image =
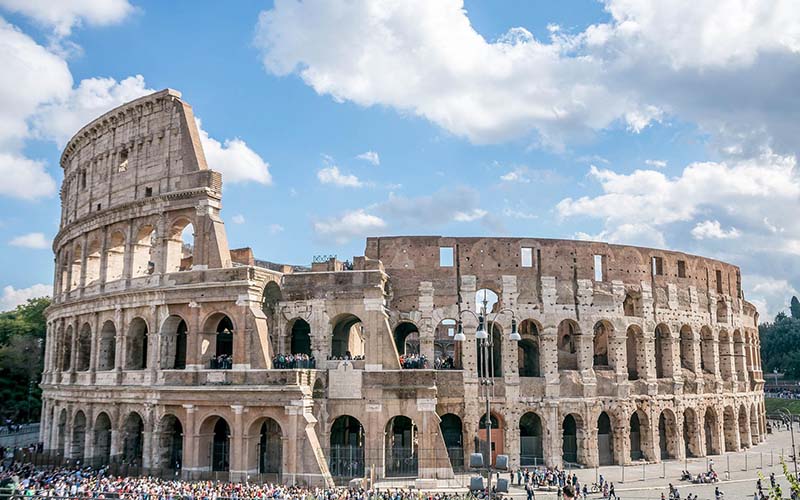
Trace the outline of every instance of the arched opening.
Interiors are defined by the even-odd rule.
[[[630,458],[635,461],[643,459],[641,427],[641,422],[639,416],[639,411],[635,411],[630,418]]]
[[[563,320],[558,327],[557,347],[558,345],[557,361],[559,370],[578,370],[578,342],[577,337],[580,333],[577,323],[571,320]]]
[[[125,367],[129,370],[141,370],[147,368],[148,346],[148,327],[145,321],[141,318],[134,318],[129,326],[126,353],[127,357]]]
[[[628,378],[630,380],[637,380],[646,374],[646,366],[647,360],[643,348],[644,345],[642,332],[636,326],[631,326],[627,328],[626,337],[626,351]]]
[[[77,343],[77,348],[76,371],[88,371],[90,367],[92,338],[91,327],[89,323],[85,323],[82,327],[78,336]]]
[[[640,316],[638,304],[638,300],[630,293],[627,293],[623,302],[623,311],[625,316],[630,317]]]
[[[111,421],[109,417],[105,412],[100,412],[95,420],[93,445],[94,455],[93,466],[98,467],[110,463],[111,440]]]
[[[542,421],[538,414],[531,412],[527,412],[522,417],[519,424],[520,432],[520,466],[537,466],[543,464],[543,442]]]
[[[667,325],[661,324],[655,328],[655,356],[656,378],[664,378],[672,376],[672,351],[670,335]]]
[[[454,414],[450,413],[442,416],[440,420],[440,431],[442,434],[451,464],[454,470],[462,470],[464,466],[463,431],[463,427],[461,418]]]
[[[609,415],[604,411],[599,416],[597,421],[598,431],[598,439],[597,443],[598,447],[598,455],[599,465],[610,465],[614,463],[614,454],[613,443],[614,439],[613,435],[613,431]]]
[[[595,369],[606,369],[610,368],[609,357],[609,337],[612,331],[612,327],[608,322],[600,321],[594,325],[593,346],[593,365]]]
[[[503,423],[499,416],[494,413],[490,414],[489,424],[487,424],[485,412],[479,422],[479,431],[477,439],[478,451],[484,455],[484,465],[488,462],[489,457],[491,457],[491,463],[496,464],[496,455],[504,454],[504,428]],[[489,437],[490,435],[490,446],[485,442],[487,425],[490,426]],[[490,455],[486,454],[490,451]]]
[[[583,429],[575,415],[569,414],[564,419],[562,423],[562,459],[565,464],[579,464],[582,460],[579,454],[578,442],[582,442],[583,433]]]
[[[411,419],[405,416],[396,416],[389,420],[386,427],[385,456],[385,469],[387,477],[412,477],[418,474],[417,428]]]
[[[88,245],[86,265],[86,271],[85,282],[87,286],[95,284],[100,281],[101,261],[100,241],[97,239],[93,239]]]
[[[499,325],[494,322],[490,322],[486,328],[488,332],[491,332],[492,340],[492,348],[490,349],[482,344],[480,341],[476,342],[476,350],[478,377],[487,377],[490,373],[492,377],[501,377],[503,372],[502,361],[502,331]]]
[[[344,314],[335,319],[331,347],[331,356],[335,359],[359,359],[363,358],[365,345],[365,337],[363,324],[357,316],[350,314]]]
[[[282,469],[282,432],[279,423],[271,418],[265,418],[259,429],[258,453],[259,461],[258,470],[260,474],[280,474]]]
[[[748,424],[747,410],[744,405],[741,405],[739,409],[738,416],[738,426],[740,446],[743,447],[751,447],[751,441],[750,430]]]
[[[68,292],[70,289],[69,273],[71,264],[71,260],[67,251],[63,251],[60,257],[60,269],[61,273],[60,280],[60,292]]]
[[[111,282],[123,278],[124,268],[125,237],[123,231],[114,231],[111,235],[108,242],[108,247],[106,253],[106,282]]]
[[[224,418],[217,418],[216,422],[213,428],[212,455],[212,471],[218,471],[223,472],[229,470],[230,462],[230,428]]]
[[[162,352],[161,353],[161,369],[186,369],[187,344],[187,336],[188,328],[187,324],[183,318],[177,315],[170,315],[164,322],[161,329]]]
[[[71,265],[71,277],[70,290],[74,290],[80,286],[81,272],[81,266],[83,253],[83,249],[80,245],[76,245],[74,249],[72,254],[73,258]]]
[[[456,332],[456,321],[453,319],[443,319],[437,326],[434,333],[434,369],[461,369],[461,343],[454,341],[454,337]]]
[[[701,368],[705,373],[716,374],[714,338],[710,328],[705,325],[701,330]]]
[[[736,375],[738,380],[744,382],[747,380],[747,370],[745,350],[744,339],[741,331],[737,329],[733,333],[733,340],[734,344],[733,355]]]
[[[680,331],[680,358],[681,368],[696,372],[694,350],[695,346],[694,335],[689,325],[683,325]]]
[[[761,441],[761,435],[758,423],[758,413],[755,404],[751,404],[750,417],[749,419],[750,423],[751,443],[754,445]]]
[[[476,291],[475,298],[475,310],[476,314],[482,314],[486,315],[495,312],[500,309],[500,303],[498,294],[490,289],[480,289]]]
[[[677,424],[675,416],[671,411],[664,409],[659,416],[658,428],[659,434],[659,442],[660,456],[662,460],[669,459],[675,459],[678,455],[677,428]]]
[[[182,458],[183,450],[183,428],[179,419],[175,415],[168,414],[163,417],[159,426],[159,432],[157,438],[158,448],[157,453],[158,467],[163,469],[180,470],[183,462]]]
[[[363,477],[364,473],[364,454],[365,436],[364,429],[358,419],[348,415],[341,415],[334,421],[331,428],[330,439],[329,468],[332,476],[339,478]]]
[[[410,322],[401,322],[396,327],[394,331],[394,341],[399,355],[406,356],[419,355],[419,331],[416,325]]]
[[[212,325],[216,322],[214,329],[214,352],[211,359],[210,366],[211,369],[229,369],[233,368],[234,328],[231,318],[223,314],[213,315],[209,321]]]
[[[167,253],[166,266],[166,272],[173,272],[190,270],[193,264],[194,230],[192,223],[187,219],[180,219],[175,221],[169,230],[166,248]]]
[[[98,361],[98,370],[103,371],[113,370],[115,367],[116,345],[116,328],[112,320],[108,320],[103,323],[100,334]]]
[[[519,332],[522,338],[517,344],[519,377],[537,377],[541,376],[540,361],[540,343],[539,330],[538,325],[532,320],[528,319],[520,322]]]
[[[726,329],[719,330],[718,354],[720,373],[720,375],[724,381],[731,381],[733,377],[731,364],[732,360],[731,345],[731,339],[729,334]]]
[[[737,420],[734,408],[729,406],[724,408],[723,415],[723,424],[725,447],[725,452],[730,452],[739,451],[737,429]]]
[[[63,339],[63,344],[62,365],[61,367],[62,371],[69,371],[72,366],[72,345],[73,329],[72,325],[67,327],[66,332]]]
[[[685,450],[686,457],[698,457],[702,455],[700,448],[699,432],[696,414],[692,408],[688,408],[684,410],[683,417],[683,434]]]
[[[279,303],[282,299],[282,293],[279,284],[273,280],[266,283],[263,293],[262,300],[262,310],[269,319],[272,319],[277,311]]]
[[[717,415],[711,407],[707,407],[704,417],[704,429],[706,452],[707,455],[716,455],[721,453],[721,450],[719,440],[719,436],[717,432]]]
[[[62,409],[59,418],[57,432],[58,432],[57,441],[57,449],[58,453],[64,453],[65,449],[67,424],[67,413],[66,409]]]
[[[124,463],[134,466],[140,466],[142,462],[144,425],[141,417],[137,412],[132,412],[125,419],[122,430],[123,434],[122,439],[122,453]]]
[[[75,415],[73,421],[72,438],[71,443],[70,458],[83,461],[85,450],[86,428],[86,418],[84,412],[79,410]]]
[[[717,322],[722,323],[728,323],[728,318],[727,305],[724,299],[718,299],[716,306],[716,314]]]
[[[144,225],[139,228],[135,239],[132,246],[132,277],[136,278],[153,274],[155,270],[155,263],[156,259],[155,254],[156,244],[157,240],[155,228],[151,225]]]
[[[303,319],[299,318],[293,321],[291,325],[290,336],[290,348],[292,354],[303,354],[308,356],[312,356],[311,343],[311,329],[309,323]]]

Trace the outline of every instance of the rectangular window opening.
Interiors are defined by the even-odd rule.
[[[440,256],[440,264],[439,262],[440,267],[453,267],[454,263],[454,251],[453,247],[440,247],[439,258]]]
[[[663,257],[652,257],[652,275],[657,276],[663,275]]]
[[[594,255],[594,280],[600,282],[604,281],[604,255]]]
[[[685,278],[686,276],[685,261],[681,260],[677,260],[678,272],[678,277],[681,278]]]
[[[153,191],[152,187],[146,187],[145,190],[145,197],[151,197],[153,193]]]
[[[715,273],[716,283],[716,287],[717,293],[721,293],[723,292],[722,283],[722,274],[720,270],[716,270]]]
[[[528,247],[521,247],[521,266],[529,268],[533,266],[533,257],[532,248]]]

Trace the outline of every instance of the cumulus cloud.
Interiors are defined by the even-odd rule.
[[[720,222],[715,220],[706,220],[696,224],[694,228],[691,230],[691,234],[696,240],[709,239],[732,239],[740,237],[740,233],[737,229],[732,227],[731,229],[726,231],[722,227]]]
[[[85,24],[91,26],[104,26],[117,24],[131,14],[135,9],[127,0],[63,0],[59,1],[41,0],[0,0],[0,7],[9,11],[21,14],[48,28],[52,29],[54,34],[59,37],[69,36],[73,28]]]
[[[0,300],[0,311],[12,310],[17,306],[23,304],[29,299],[33,298],[46,297],[52,295],[53,286],[44,284],[36,284],[26,288],[17,289],[10,285],[4,287]]]
[[[317,179],[323,184],[331,184],[340,187],[362,187],[363,183],[358,178],[358,177],[352,174],[343,174],[336,165],[332,165],[321,169],[317,173]]]
[[[50,247],[50,243],[43,233],[38,232],[35,232],[15,237],[10,240],[9,245],[18,247],[34,249],[46,249]]]
[[[372,235],[377,231],[381,230],[386,227],[386,222],[379,217],[368,213],[363,209],[346,212],[339,217],[325,219],[314,222],[313,226],[315,232],[320,238],[332,240],[338,244],[344,244],[356,237],[361,238]]]
[[[56,193],[56,183],[53,177],[47,172],[43,161],[29,159],[21,155],[5,153],[0,151],[0,176],[3,180],[0,184],[0,195],[27,200],[33,200],[51,196]]]
[[[201,121],[197,119],[200,138],[209,168],[220,172],[223,176],[223,181],[229,183],[236,183],[253,182],[268,185],[272,185],[272,178],[269,168],[269,163],[266,162],[242,140],[238,138],[225,139],[223,143],[211,137],[201,126]]]
[[[787,309],[790,297],[800,295],[795,287],[787,279],[778,279],[761,275],[745,274],[743,277],[743,282],[749,285],[749,290],[745,298],[756,306],[760,315],[760,321],[771,321],[776,314]]]
[[[356,159],[360,159],[368,162],[376,166],[380,165],[380,158],[378,153],[373,151],[368,151],[361,154],[357,155]]]
[[[668,162],[664,160],[663,160],[647,159],[649,160],[645,160],[645,164],[649,166],[662,169],[662,168],[666,168]]]

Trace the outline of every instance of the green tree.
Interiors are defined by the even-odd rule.
[[[792,318],[781,312],[777,315],[772,323],[764,323],[759,326],[759,330],[761,342],[761,354],[764,372],[770,373],[776,370],[785,373],[788,378],[800,378],[800,319]]]
[[[796,296],[792,296],[790,303],[790,307],[791,317],[794,319],[800,319],[800,300]]]

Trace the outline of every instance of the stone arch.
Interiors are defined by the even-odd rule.
[[[289,322],[289,340],[291,354],[305,354],[312,357],[312,349],[311,328],[308,322],[302,318],[295,318]]]
[[[93,238],[89,243],[87,249],[85,280],[87,286],[98,283],[100,279],[101,269],[101,247],[99,239]]]
[[[541,351],[540,332],[542,331],[539,324],[535,320],[527,319],[520,323],[519,332],[522,338],[517,344],[518,350],[518,368],[520,377],[541,377]]]
[[[402,321],[395,327],[393,336],[398,354],[403,355],[419,354],[420,345],[419,330],[415,323],[408,321]]]
[[[650,456],[652,448],[652,435],[651,431],[650,420],[645,412],[640,407],[633,411],[629,420],[630,436],[630,456],[631,460],[651,460],[656,458]]]
[[[727,305],[724,299],[718,299],[716,306],[716,317],[718,323],[728,323],[728,310]]]
[[[741,330],[735,329],[733,333],[733,337],[734,347],[733,351],[735,371],[738,381],[747,381],[747,368],[746,353],[745,355],[746,348]]]
[[[156,446],[156,466],[162,469],[181,470],[183,462],[183,447],[184,431],[183,426],[179,418],[175,414],[168,413],[162,417],[157,427]]]
[[[733,377],[731,369],[732,354],[731,349],[731,338],[729,332],[724,328],[719,330],[718,343],[717,342],[718,350],[719,370],[721,378],[725,381],[731,381]]]
[[[147,368],[148,350],[148,334],[149,330],[146,321],[140,317],[136,317],[131,322],[128,329],[126,348],[126,357],[125,368],[129,370],[141,370]]]
[[[458,415],[451,413],[440,416],[440,430],[447,450],[451,465],[454,469],[459,470],[463,468],[464,462],[463,424],[461,419]]]
[[[247,468],[260,474],[276,475],[278,479],[282,473],[283,451],[283,434],[280,424],[274,419],[264,415],[251,423],[248,432]]]
[[[609,465],[614,464],[614,437],[612,421],[609,415],[606,411],[602,411],[599,415],[597,421],[597,444],[598,462],[600,466]]]
[[[329,467],[332,476],[342,478],[362,477],[364,473],[365,457],[365,429],[358,419],[349,415],[340,415],[332,422],[329,440],[330,447],[329,458]]]
[[[265,285],[262,295],[262,310],[269,319],[273,319],[278,310],[279,303],[282,299],[282,292],[279,285],[276,281],[268,281]]]
[[[185,217],[178,217],[169,227],[168,236],[166,243],[166,267],[165,272],[174,272],[190,270],[193,264],[193,254],[195,233],[193,224],[191,220]]]
[[[84,323],[80,330],[77,340],[77,345],[76,370],[81,372],[90,370],[91,356],[92,336],[91,325],[88,323]]]
[[[503,373],[502,352],[503,339],[501,326],[496,322],[490,322],[487,326],[487,331],[492,337],[491,359],[489,356],[489,348],[485,349],[481,342],[476,342],[476,353],[478,376],[483,377],[490,373],[493,378],[501,377]]]
[[[83,461],[85,455],[85,447],[87,424],[86,414],[81,410],[79,410],[74,414],[72,428],[70,450],[70,458]]]
[[[543,422],[539,414],[533,411],[529,411],[521,416],[519,423],[520,445],[519,453],[521,466],[535,466],[542,465],[544,461]]]
[[[695,372],[695,347],[694,334],[690,325],[683,325],[680,330],[679,334],[680,338],[680,362],[681,368]]]
[[[723,428],[725,452],[739,451],[737,423],[736,412],[732,406],[726,406],[723,410]]]
[[[677,420],[674,412],[670,408],[666,408],[660,412],[658,424],[659,445],[660,455],[660,459],[674,459],[680,457]]]
[[[68,292],[70,288],[69,274],[71,263],[68,250],[65,249],[60,252],[58,263],[59,262],[60,279],[59,282],[59,293]]]
[[[123,422],[122,431],[122,455],[123,461],[127,464],[139,467],[142,463],[144,436],[144,423],[141,415],[134,411],[129,413]]]
[[[752,445],[752,440],[748,420],[747,410],[744,404],[742,403],[739,408],[738,415],[738,428],[740,447],[747,448]]]
[[[188,332],[188,326],[185,320],[179,315],[173,314],[166,318],[161,327],[161,369],[185,369],[187,360]]]
[[[607,369],[611,368],[609,356],[609,340],[613,333],[613,327],[609,321],[601,320],[594,325],[593,332],[593,367],[596,369]]]
[[[143,224],[137,229],[136,236],[131,247],[132,249],[132,265],[131,276],[135,278],[151,275],[155,272],[155,268],[157,241],[157,237],[155,227],[150,224]]]
[[[712,330],[707,326],[703,326],[701,329],[701,368],[704,373],[716,374],[715,354],[714,337]]]
[[[657,379],[672,377],[672,348],[671,335],[667,325],[662,323],[657,325],[654,333],[655,337],[655,359],[656,377]]]
[[[384,458],[385,466],[384,470],[387,477],[413,477],[418,475],[417,425],[408,417],[401,415],[390,418],[386,425],[385,452]]]
[[[363,356],[365,348],[365,336],[364,327],[361,319],[352,314],[345,313],[334,318],[331,323],[333,325],[332,332],[331,356],[338,359],[350,359]]]
[[[115,367],[116,345],[116,326],[112,320],[106,320],[101,327],[99,342],[98,363],[98,370],[103,371],[113,370]]]
[[[645,376],[647,372],[647,358],[644,351],[644,340],[642,331],[637,325],[631,325],[627,328],[626,337],[626,353],[628,380],[637,380]]]
[[[485,314],[487,315],[500,309],[500,294],[496,291],[489,288],[481,288],[475,292],[475,312],[480,315],[484,307],[484,300],[486,309]]]
[[[111,419],[106,412],[102,411],[96,416],[94,427],[93,445],[95,466],[109,464],[111,456],[111,450],[112,426]]]
[[[580,330],[578,325],[574,320],[568,319],[564,319],[559,323],[557,331],[558,365],[559,370],[578,370],[578,340],[577,338],[580,334]]]
[[[224,472],[229,470],[230,466],[230,454],[231,430],[227,421],[224,417],[213,414],[206,417],[202,422],[199,428],[199,444],[201,452],[199,465],[202,469],[217,472]]]
[[[62,341],[63,343],[62,360],[61,371],[69,371],[72,367],[72,346],[73,328],[71,324],[67,328]]]
[[[641,308],[639,299],[632,294],[633,293],[628,292],[625,297],[623,301],[623,310],[624,316],[629,317],[634,317],[641,316]]]
[[[80,286],[83,252],[83,247],[78,243],[76,243],[72,252],[72,262],[70,263],[71,275],[70,285],[69,289],[74,290]]]
[[[66,409],[62,409],[59,415],[59,418],[57,426],[57,440],[56,438],[58,452],[63,454],[65,450],[67,427],[67,420],[68,418]]]
[[[720,438],[718,431],[717,414],[713,407],[709,406],[706,409],[704,416],[703,431],[704,431],[706,452],[707,455],[717,455],[722,453]]]
[[[107,244],[106,257],[106,282],[111,282],[124,278],[124,259],[126,238],[124,233],[120,230],[116,230],[111,233]]]
[[[209,335],[213,335],[213,341],[209,342],[207,347],[209,352],[205,355],[210,358],[210,368],[215,369],[230,369],[233,367],[234,351],[234,342],[235,326],[230,316],[222,312],[217,312],[210,315],[204,323],[203,331]]]
[[[457,324],[456,320],[451,318],[445,318],[440,321],[434,332],[434,356],[435,360],[434,367],[437,369],[461,369],[461,343],[454,340],[456,332]]]
[[[700,432],[697,414],[693,408],[686,408],[683,413],[683,435],[686,457],[699,457],[703,455],[700,445]]]
[[[565,464],[569,463],[574,464],[583,464],[585,460],[583,449],[579,444],[584,442],[585,429],[582,417],[576,413],[570,413],[564,417],[561,423],[562,445],[562,459]]]

